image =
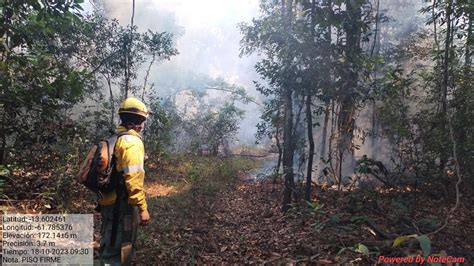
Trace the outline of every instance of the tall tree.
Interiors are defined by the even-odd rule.
[[[318,84],[319,79],[316,75],[312,80],[317,82],[311,82],[308,88],[306,88],[306,94],[305,107],[307,135],[309,147],[308,152],[306,175],[305,200],[307,201],[311,201],[311,192],[312,180],[313,164],[315,149],[315,145],[313,133],[313,114],[312,110],[313,100],[313,94],[315,94],[315,88]],[[316,36],[316,0],[311,0],[310,7],[310,40],[312,40],[314,46],[316,46],[315,40]],[[311,55],[309,70],[310,68],[314,74],[316,65],[314,58],[317,56]]]
[[[446,27],[444,48],[444,52],[442,64],[442,81],[440,85],[440,103],[441,107],[439,115],[440,124],[443,128],[442,129],[447,135],[448,127],[447,129],[448,109],[448,89],[450,81],[450,65],[453,63],[451,59],[452,49],[452,39],[453,35],[452,24],[453,3],[452,0],[447,0],[445,4],[445,19]],[[448,148],[446,140],[444,147],[440,153],[440,172],[443,172],[448,158]]]
[[[343,49],[343,53],[344,63],[340,71],[341,83],[340,82],[341,90],[337,95],[337,100],[339,107],[337,118],[337,135],[336,139],[337,151],[336,174],[339,186],[341,185],[342,177],[342,168],[346,153],[349,153],[349,159],[352,165],[354,148],[352,144],[354,135],[356,116],[356,105],[359,98],[360,88],[358,88],[359,84],[359,75],[361,60],[361,37],[363,25],[362,18],[362,12],[361,7],[367,2],[363,0],[345,0],[345,6],[346,10],[344,16],[343,31],[345,35],[345,41]]]
[[[294,11],[295,6],[292,0],[273,1],[263,0],[261,3],[262,16],[258,19],[253,20],[252,25],[241,24],[241,30],[243,34],[241,54],[250,54],[257,51],[265,54],[264,58],[256,64],[256,70],[262,77],[268,81],[268,85],[259,85],[258,89],[265,94],[278,99],[273,103],[282,103],[283,128],[283,152],[282,159],[283,173],[285,181],[283,197],[283,211],[288,210],[291,205],[292,196],[294,189],[294,176],[293,169],[295,145],[294,134],[294,95],[295,89],[297,68],[295,60],[296,52],[296,41],[293,34],[294,24]]]
[[[287,211],[291,205],[292,193],[294,189],[294,174],[293,170],[294,154],[295,145],[293,137],[293,94],[292,83],[290,80],[286,80],[282,83],[283,91],[283,109],[285,122],[284,123],[284,145],[282,162],[283,168],[283,174],[285,182],[284,184],[283,199],[283,211]],[[283,66],[289,73],[292,61],[291,52],[293,48],[290,44],[292,20],[293,16],[293,0],[282,0],[282,12],[284,27],[284,42],[286,46],[283,50],[284,64]]]

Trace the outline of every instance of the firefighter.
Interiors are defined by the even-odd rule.
[[[115,145],[114,154],[116,162],[116,172],[119,177],[115,179],[119,182],[115,191],[105,194],[99,201],[102,217],[102,226],[101,230],[102,236],[99,253],[101,262],[105,264],[116,265],[130,265],[133,254],[138,225],[146,226],[150,221],[150,216],[147,207],[144,189],[144,179],[145,175],[144,166],[144,160],[145,156],[144,145],[140,133],[144,127],[144,123],[150,113],[145,104],[135,98],[131,97],[124,100],[120,106],[119,113],[121,123],[117,129],[117,135],[126,132],[126,134],[119,137]]]

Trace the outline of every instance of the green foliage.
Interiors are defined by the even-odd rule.
[[[217,114],[211,113],[206,117],[206,121],[209,125],[210,132],[208,134],[208,143],[210,143],[214,151],[218,148],[218,145],[222,144],[228,137],[237,132],[238,128],[238,122],[243,118],[244,112],[231,103],[226,103],[218,110]]]
[[[144,33],[140,33],[137,26],[127,27],[121,26],[117,20],[110,21],[98,14],[94,14],[89,18],[91,35],[90,47],[93,56],[86,57],[88,63],[105,83],[119,86],[121,93],[121,98],[128,93],[134,93],[137,95],[143,95],[148,84],[140,85],[134,85],[130,82],[137,78],[137,73],[143,66],[145,62],[149,62],[149,68],[157,61],[168,60],[178,53],[174,47],[172,34],[165,32],[154,32],[150,30]],[[114,99],[114,95],[110,95],[115,102],[121,99]],[[125,84],[129,78],[130,84]]]
[[[369,249],[364,245],[360,243],[354,246],[354,251],[362,254],[366,256],[369,256]]]
[[[422,235],[416,237],[425,256],[429,256],[431,252],[431,242],[430,238],[426,235]]]
[[[77,13],[81,9],[78,1],[53,4],[45,4],[40,1],[14,1],[14,4],[2,1],[0,11],[3,18],[0,25],[0,32],[3,37],[0,49],[1,56],[0,67],[0,84],[1,88],[0,107],[1,130],[0,137],[0,161],[4,160],[7,155],[13,156],[17,155],[26,147],[31,148],[31,144],[38,143],[47,144],[58,141],[57,136],[59,132],[53,134],[53,128],[64,129],[71,122],[64,118],[64,114],[76,103],[82,100],[86,92],[91,90],[93,83],[88,71],[76,67],[72,59],[81,53],[83,46],[80,40],[86,36],[85,32],[86,24]]]
[[[145,62],[149,62],[149,69],[155,61],[168,60],[176,53],[171,34],[148,31],[141,34],[136,27],[121,27],[117,20],[110,21],[96,13],[84,18],[79,12],[83,10],[80,5],[81,1],[61,1],[57,3],[38,1],[1,1],[0,10],[2,16],[0,31],[2,37],[0,69],[0,133],[0,164],[6,159],[20,163],[25,159],[31,164],[43,161],[51,157],[61,157],[59,147],[73,143],[77,135],[87,140],[86,129],[95,132],[94,140],[102,137],[115,127],[114,122],[118,102],[129,92],[139,93],[144,95],[149,85],[145,80],[143,86],[132,85],[132,81],[137,78],[137,73]],[[93,106],[85,106],[84,112],[79,112],[81,123],[77,123],[77,118],[70,114],[78,114],[77,104],[84,101],[94,101]],[[105,101],[103,87],[108,88],[110,98]],[[113,95],[118,88],[123,94]],[[112,114],[107,116],[103,112]]]
[[[383,126],[384,136],[388,137],[392,143],[397,156],[396,162],[405,176],[413,175],[417,178],[422,178],[429,182],[439,179],[444,180],[453,163],[450,159],[453,142],[456,144],[461,171],[470,177],[473,169],[472,160],[469,160],[472,143],[467,136],[472,135],[472,92],[468,84],[472,84],[472,5],[465,1],[437,1],[423,6],[420,11],[428,18],[426,32],[409,36],[404,44],[387,53],[382,76],[377,81],[380,85],[375,95],[380,102],[378,106],[379,117]],[[415,65],[410,72],[404,70],[409,65]],[[454,135],[452,140],[449,127],[453,128]]]
[[[354,149],[352,141],[357,113],[356,108],[362,108],[372,97],[372,83],[370,75],[382,59],[378,57],[372,57],[367,50],[360,48],[370,39],[374,14],[370,1],[260,1],[261,16],[250,23],[241,23],[240,28],[242,33],[241,50],[242,55],[257,53],[263,57],[255,66],[257,72],[265,82],[256,82],[256,88],[266,99],[261,123],[258,124],[257,140],[261,141],[263,135],[278,141],[281,136],[294,136],[285,140],[287,146],[282,153],[292,153],[282,157],[293,158],[293,150],[301,151],[301,166],[307,157],[304,148],[306,139],[300,128],[299,117],[304,98],[309,99],[308,109],[309,116],[321,115],[330,104],[337,107],[331,116],[337,125],[335,136],[330,137],[336,148],[330,151],[331,162],[342,161],[343,154]],[[316,124],[307,119],[307,123],[311,123],[313,128]],[[294,119],[284,119],[282,118],[294,117]],[[284,169],[290,169],[287,165]]]
[[[10,170],[4,165],[0,165],[0,176],[7,177],[10,175]]]
[[[419,243],[421,250],[422,250],[425,257],[429,256],[431,253],[431,242],[430,238],[426,235],[422,235],[412,234],[413,235],[401,236],[397,237],[394,241],[392,245],[392,247],[396,247],[400,246],[403,242],[405,242],[410,239],[416,239]]]
[[[324,206],[325,205],[318,202],[319,201],[315,201],[313,202],[306,202],[309,208],[311,208],[312,211],[317,212],[321,211]]]
[[[363,244],[359,243],[357,244],[356,244],[352,247],[344,247],[339,250],[337,254],[341,254],[345,251],[347,250],[358,253],[362,254],[365,256],[369,256],[370,254],[368,247]]]
[[[278,104],[276,99],[270,99],[265,102],[261,117],[262,121],[257,124],[257,131],[256,136],[257,142],[262,141],[263,137],[266,136],[270,139],[274,137],[280,137],[282,131],[281,129],[283,126],[283,118],[280,109],[282,104]]]
[[[148,150],[158,155],[162,155],[167,152],[167,148],[172,142],[174,134],[174,130],[182,121],[182,119],[177,112],[176,107],[168,103],[164,105],[160,104],[160,99],[151,97],[149,107],[153,114],[146,122],[146,128],[143,133],[147,149]]]
[[[397,237],[394,241],[392,245],[392,247],[396,247],[401,245],[404,242],[410,239],[411,238],[418,236],[415,234],[412,235],[402,236]]]
[[[376,91],[376,95],[381,102],[384,102],[379,107],[379,120],[387,127],[384,127],[385,133],[393,143],[399,143],[410,138],[411,136],[411,124],[409,119],[408,121],[408,99],[413,96],[410,87],[414,81],[409,77],[403,77],[403,70],[400,66],[396,68],[389,66],[385,70],[385,74],[381,81],[382,84],[380,89]]]
[[[203,154],[217,153],[220,147],[226,149],[230,140],[238,130],[239,124],[244,114],[243,110],[237,107],[236,102],[246,104],[255,100],[248,96],[244,87],[235,84],[231,84],[219,78],[215,79],[205,75],[194,75],[186,79],[176,80],[177,84],[168,84],[159,86],[170,86],[163,97],[158,97],[156,93],[150,93],[148,98],[149,106],[154,114],[148,119],[144,133],[147,144],[152,150],[160,153],[167,152],[187,152]],[[175,74],[181,76],[183,74]]]
[[[192,164],[191,168],[188,170],[187,175],[191,180],[191,181],[195,182],[201,179],[201,172],[199,168],[200,167],[193,164]]]
[[[200,154],[210,154],[217,155],[220,147],[226,149],[228,146],[228,142],[233,135],[237,132],[239,123],[243,117],[244,112],[235,105],[234,101],[210,101],[206,92],[202,93],[198,91],[191,91],[189,101],[184,104],[185,114],[180,114],[181,123],[179,126],[185,129],[183,139],[190,139],[190,147],[192,152]],[[190,106],[197,109],[190,115],[185,113],[189,105]]]
[[[177,188],[177,192],[167,196],[150,198],[148,202],[150,210],[160,214],[161,219],[155,221],[155,226],[146,227],[141,230],[144,234],[139,237],[139,243],[143,248],[138,250],[139,261],[150,261],[149,252],[156,252],[163,255],[152,258],[153,263],[159,263],[164,261],[183,261],[183,253],[187,254],[186,259],[190,257],[191,261],[197,252],[201,252],[204,236],[199,236],[199,242],[194,242],[192,238],[183,239],[183,236],[189,235],[197,226],[201,228],[210,219],[219,215],[217,205],[216,197],[236,188],[240,171],[247,171],[259,166],[255,160],[239,158],[229,158],[225,159],[214,157],[172,155],[171,161],[179,168],[185,168],[185,174],[184,178],[173,179],[172,183],[168,183],[167,175],[158,182],[165,183]],[[174,166],[163,170],[171,175],[182,175]],[[200,178],[192,178],[187,174],[199,172]],[[176,249],[176,242],[181,243],[180,248]],[[159,226],[160,233],[156,235],[156,230]]]

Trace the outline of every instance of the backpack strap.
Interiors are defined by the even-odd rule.
[[[123,194],[127,195],[124,182],[122,174],[117,173],[116,187],[115,191],[116,195],[116,199],[113,208],[113,216],[112,227],[111,238],[110,242],[111,246],[115,246],[118,229],[118,224],[120,220],[120,215],[121,203]],[[126,131],[117,134],[113,134],[107,141],[108,148],[109,164],[111,174],[114,174],[115,168],[115,158],[114,154],[116,142],[119,137],[126,135],[132,135]]]
[[[119,137],[126,135],[132,135],[128,132],[126,131],[124,132],[116,133],[112,134],[109,138],[105,140],[107,144],[108,155],[108,159],[109,165],[108,164],[107,174],[111,174],[111,173],[113,170],[114,165],[113,164],[113,159],[115,148],[116,143]]]
[[[108,159],[108,165],[107,174],[111,174],[111,170],[112,171],[114,166],[112,162],[112,160],[114,152],[116,142],[118,138],[118,134],[114,134],[105,140],[107,144],[107,148],[108,154],[107,153]]]

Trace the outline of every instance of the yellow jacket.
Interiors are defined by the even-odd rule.
[[[116,157],[116,170],[123,175],[128,194],[128,203],[139,208],[140,211],[146,210],[147,206],[144,189],[144,176],[145,178],[144,164],[145,152],[142,137],[134,129],[128,130],[129,135],[124,135],[118,138],[115,147],[114,153]],[[102,199],[99,200],[99,204],[104,206],[114,204],[116,197],[115,191],[110,193],[105,193]],[[127,131],[126,127],[120,126],[117,129],[117,133],[121,133]]]

